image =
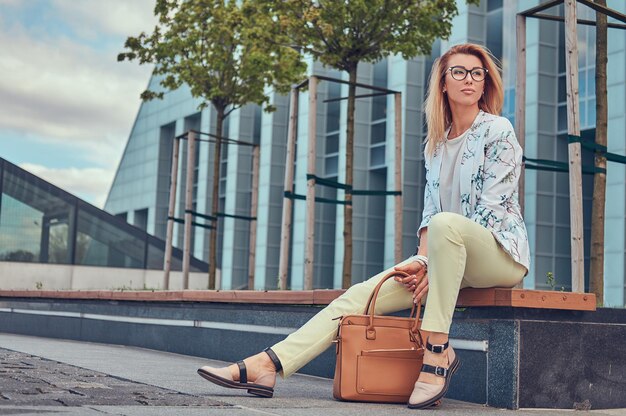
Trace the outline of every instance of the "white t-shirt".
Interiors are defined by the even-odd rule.
[[[461,208],[460,181],[460,165],[465,141],[470,129],[468,129],[458,137],[452,139],[448,139],[444,142],[440,175],[440,197],[441,207],[443,212],[451,212],[463,215]]]

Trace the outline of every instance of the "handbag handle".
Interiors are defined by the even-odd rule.
[[[374,319],[375,307],[377,297],[382,286],[386,281],[395,276],[399,275],[405,277],[409,276],[407,272],[393,270],[383,277],[376,286],[372,292],[368,300],[364,313],[365,315],[369,315],[369,324],[366,330],[366,334],[369,339],[372,333],[375,339],[375,331],[373,323]],[[419,328],[419,320],[421,309],[421,301],[417,305],[413,304],[409,318],[413,318],[414,321],[410,331],[412,334],[419,333],[419,343],[422,347],[423,342]]]

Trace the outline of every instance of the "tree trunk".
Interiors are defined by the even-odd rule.
[[[598,305],[603,305],[604,273],[604,240],[606,185],[606,174],[602,172],[595,172],[594,177],[592,212],[590,282],[590,292],[595,293]],[[607,94],[607,16],[601,13],[596,13],[596,92],[596,144],[607,147],[607,119],[608,115]],[[596,154],[595,159],[596,168],[606,169],[606,158],[600,154]],[[606,0],[595,0],[598,5],[606,6]]]
[[[349,186],[353,186],[353,170],[354,148],[354,122],[355,104],[357,69],[357,63],[349,71],[349,86],[347,118],[346,165],[346,175],[345,184]],[[346,289],[350,287],[352,283],[352,256],[353,252],[352,231],[352,216],[353,212],[352,205],[352,193],[345,192],[344,219],[344,229],[343,233],[344,243],[344,251],[342,281],[342,288]]]
[[[217,112],[216,136],[215,153],[213,171],[212,207],[211,214],[214,218],[211,223],[212,227],[210,234],[209,276],[209,284],[208,288],[211,290],[216,289],[216,274],[217,252],[217,246],[218,224],[217,215],[219,208],[219,194],[220,174],[221,152],[225,108],[216,108]]]

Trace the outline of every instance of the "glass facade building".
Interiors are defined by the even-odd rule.
[[[10,261],[143,269],[163,269],[164,241],[148,234],[144,231],[127,223],[122,219],[97,208],[5,160],[0,158],[0,261]],[[183,252],[175,250],[172,263],[174,270],[181,270]],[[207,264],[195,258],[191,261],[193,271],[208,271]]]
[[[501,62],[506,97],[502,115],[515,122],[516,13],[539,4],[539,0],[483,0],[479,6],[470,6],[460,0],[450,39],[434,42],[431,55],[406,60],[393,55],[375,64],[360,64],[357,81],[402,92],[403,170],[403,254],[407,256],[414,252],[424,190],[423,144],[425,129],[422,108],[432,61],[455,43],[473,42],[486,45]],[[104,209],[164,239],[173,137],[193,128],[205,132],[214,132],[215,115],[211,108],[198,111],[198,103],[185,87],[165,93],[164,100],[142,103]],[[289,102],[287,97],[268,92],[277,112],[264,114],[257,106],[247,106],[229,115],[226,136],[260,145],[260,171],[255,274],[255,289],[271,289],[277,286]],[[526,139],[525,155],[530,158],[567,161],[564,24],[552,21],[527,19]],[[527,170],[525,174],[525,216],[531,244],[532,266],[524,284],[528,288],[548,288],[546,273],[553,273],[559,288],[570,289],[569,186],[567,173]],[[358,99],[355,117],[355,146],[354,189],[393,190],[394,145],[393,140],[394,110],[392,97]],[[356,195],[353,203],[354,228],[353,282],[360,281],[393,264],[394,197]],[[605,281],[605,304],[624,307],[626,235],[625,166],[609,162],[607,174]],[[346,85],[324,81],[319,85],[317,115],[317,175],[344,183],[346,101],[323,101],[348,95]],[[342,234],[343,205],[316,204],[315,265],[314,287],[329,288],[340,287],[343,252]],[[626,155],[626,31],[609,29],[608,53],[609,127],[608,150]],[[226,146],[221,163],[220,212],[249,216],[251,188],[251,151],[248,147]],[[226,217],[219,222],[218,267],[222,271],[221,288],[246,288],[250,222]],[[595,134],[595,28],[578,26],[582,137],[593,138]],[[206,143],[201,143],[195,163],[194,210],[208,214],[211,206],[212,169],[214,149]],[[289,285],[294,289],[303,288],[305,227],[305,202],[296,200],[294,206]],[[299,102],[299,124],[295,168],[295,193],[304,194],[306,187],[308,95],[303,92]],[[586,253],[588,257],[593,176],[583,175]],[[208,254],[208,231],[196,227],[193,237],[193,255],[206,261]],[[348,80],[346,75],[309,60],[309,73]],[[319,186],[318,197],[343,200],[343,190]],[[184,182],[179,181],[177,217],[183,217]],[[595,12],[579,4],[579,18],[595,20]],[[607,5],[625,14],[626,2],[609,0]],[[175,243],[182,248],[182,225],[175,225]],[[181,147],[180,175],[186,168],[185,147]],[[583,165],[593,164],[593,154],[583,152]],[[158,89],[158,78],[152,77],[149,88]],[[562,5],[544,13],[562,14]]]

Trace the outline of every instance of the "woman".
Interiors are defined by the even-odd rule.
[[[431,74],[425,109],[428,130],[425,157],[427,173],[422,221],[418,230],[420,244],[416,255],[366,281],[353,286],[286,339],[258,354],[225,368],[202,367],[197,372],[208,380],[226,387],[245,389],[252,394],[271,398],[277,372],[287,378],[330,346],[337,329],[337,317],[361,312],[372,290],[382,277],[392,270],[405,271],[409,276],[384,283],[377,301],[377,315],[406,309],[413,303],[423,301],[428,293],[421,329],[429,332],[424,359],[424,365],[408,403],[409,408],[422,408],[436,405],[446,392],[452,375],[459,368],[459,360],[448,342],[448,334],[459,290],[465,287],[513,287],[522,280],[529,268],[529,250],[526,231],[518,202],[518,181],[521,169],[522,153],[509,120],[499,117],[503,101],[502,82],[496,65],[487,50],[479,45],[464,44],[453,47],[435,62]]]

